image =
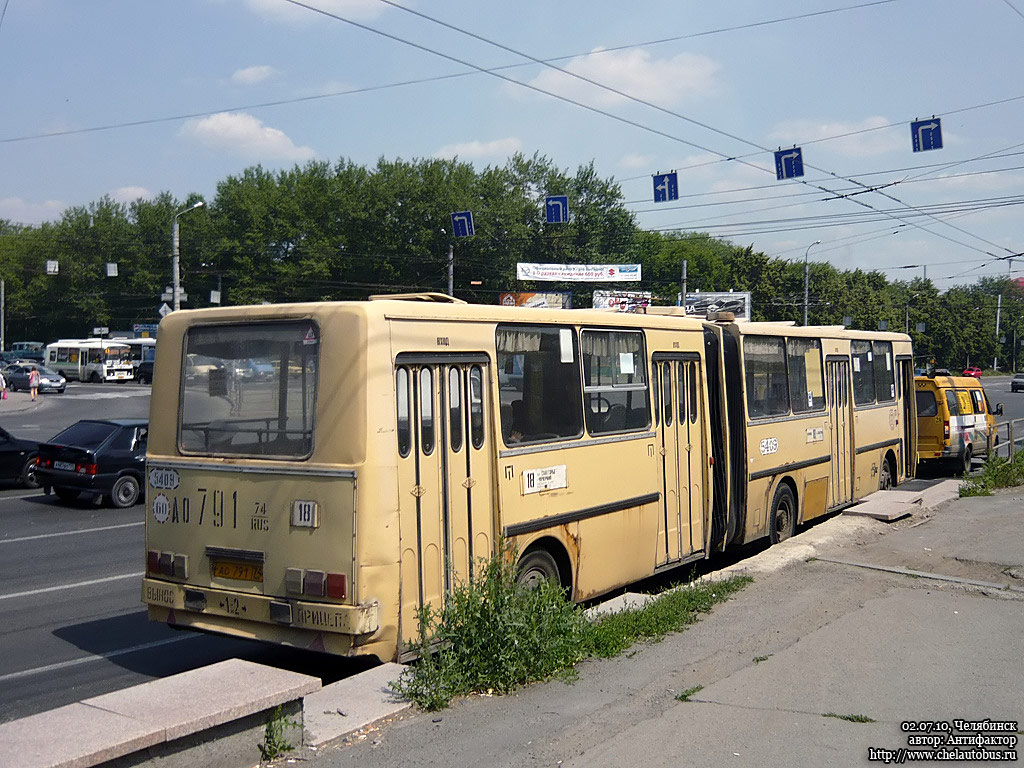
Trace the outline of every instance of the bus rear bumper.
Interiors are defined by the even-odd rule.
[[[378,630],[380,625],[380,608],[377,602],[355,605],[340,605],[279,598],[205,587],[196,587],[144,577],[142,585],[142,601],[148,605],[150,619],[174,626],[278,643],[286,645],[338,654],[348,654],[353,646]]]

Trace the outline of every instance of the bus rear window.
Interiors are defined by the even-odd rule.
[[[309,320],[291,322],[253,323],[192,328],[187,332],[182,370],[179,439],[180,449],[184,452],[218,456],[234,456],[291,459],[308,457],[312,452],[319,363],[319,328]]]

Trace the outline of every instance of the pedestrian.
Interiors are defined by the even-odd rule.
[[[37,400],[39,384],[40,382],[40,374],[37,368],[33,367],[30,371],[29,376],[29,384],[31,399],[33,402]]]
[[[8,399],[7,388],[6,380],[0,372],[0,399],[4,400]]]

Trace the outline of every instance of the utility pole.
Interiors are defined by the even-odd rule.
[[[447,292],[449,296],[454,297],[453,287],[454,279],[454,248],[452,243],[449,246],[448,258],[447,285]]]
[[[997,346],[999,343],[1001,312],[1002,294],[999,294],[997,304],[996,326],[995,331],[996,340]],[[993,366],[994,370],[998,370],[998,356],[996,355],[994,359]],[[997,350],[998,352],[998,345]]]
[[[805,252],[804,285],[804,302],[803,323],[804,327],[808,325],[809,287],[809,265],[808,258],[809,250],[814,246],[821,243],[819,239],[808,246]]]
[[[685,307],[685,299],[687,288],[687,278],[688,260],[684,259],[682,262],[681,275],[681,290],[677,306],[681,306]]]
[[[5,350],[5,281],[0,278],[0,351]]]
[[[204,205],[204,201],[199,201],[175,213],[173,217],[172,234],[172,292],[173,310],[179,310],[181,298],[179,240],[179,224],[178,219],[181,215]]]

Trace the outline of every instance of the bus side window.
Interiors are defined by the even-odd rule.
[[[955,390],[945,390],[945,394],[947,403],[947,407],[949,412],[949,416],[960,416],[960,410]]]
[[[411,448],[410,395],[409,391],[410,383],[409,371],[405,368],[398,368],[396,373],[397,434],[399,455],[404,458],[409,455]]]
[[[434,437],[434,395],[432,370],[428,368],[421,368],[419,379],[420,409],[420,444],[423,454],[428,455],[433,452],[435,442]]]
[[[475,449],[480,449],[484,444],[484,434],[483,385],[482,369],[478,366],[474,366],[470,371],[469,379],[470,383],[470,435],[472,444]]]
[[[463,410],[461,401],[462,395],[461,369],[453,366],[448,369],[448,399],[450,435],[449,442],[452,451],[457,453],[461,450],[463,441]]]

